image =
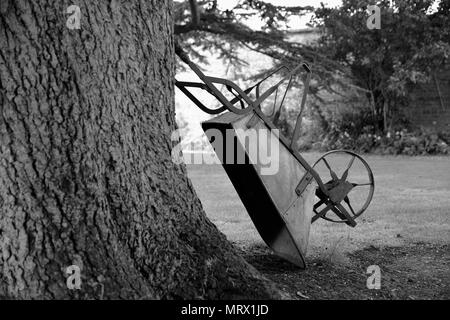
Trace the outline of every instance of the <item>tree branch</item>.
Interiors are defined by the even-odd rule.
[[[200,15],[199,8],[198,4],[196,0],[189,0],[190,7],[191,11],[191,24],[194,26],[200,24]]]

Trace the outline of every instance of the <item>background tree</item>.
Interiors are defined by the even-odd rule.
[[[171,1],[77,1],[81,11],[81,30],[71,30],[66,27],[66,10],[72,1],[27,0],[2,0],[0,5],[0,292],[2,298],[260,298],[279,297],[277,291],[238,255],[233,247],[206,217],[182,166],[175,165],[171,158],[171,134],[176,128],[174,118],[174,89],[173,10]],[[81,268],[82,281],[81,290],[69,290],[66,286],[66,268],[74,264]]]
[[[368,92],[368,98],[374,100],[374,122],[376,130],[386,132],[388,128],[389,114],[393,116],[395,112],[407,105],[408,84],[429,81],[433,72],[444,64],[450,56],[450,0],[441,0],[435,11],[431,10],[436,1],[431,0],[419,1],[413,0],[379,1],[343,0],[341,8],[327,8],[323,6],[316,10],[316,26],[323,28],[323,35],[319,41],[317,50],[350,70],[349,76],[353,83]],[[377,4],[381,10],[381,29],[370,29],[365,25],[369,15],[366,9],[369,4]]]
[[[215,0],[197,1],[175,1],[175,30],[176,40],[179,44],[179,53],[187,54],[197,62],[208,64],[208,60],[213,54],[229,66],[233,66],[233,70],[239,79],[233,79],[238,82],[242,80],[255,80],[264,76],[281,65],[296,67],[299,63],[308,62],[313,68],[312,80],[309,92],[315,95],[322,90],[330,90],[333,84],[342,82],[343,75],[347,72],[341,65],[320,52],[312,45],[292,41],[290,32],[289,19],[295,16],[302,16],[313,13],[314,8],[309,6],[297,6],[291,7],[277,6],[267,2],[258,0],[240,0],[232,9],[222,10]],[[303,88],[303,82],[298,78],[293,81],[294,92],[289,91],[285,105],[289,112],[276,112],[273,121],[288,138],[292,135],[293,127],[299,111],[299,93]],[[241,55],[242,49],[264,55],[272,59],[273,63],[261,72],[255,72],[246,68],[250,65]],[[256,17],[261,24],[261,28],[257,30],[249,27],[248,20]],[[245,75],[239,76],[241,70]],[[268,100],[274,99],[272,95]],[[184,68],[183,63],[179,67]]]
[[[226,62],[238,65],[245,62],[240,60],[236,48],[243,47],[266,55],[274,59],[274,67],[283,64],[293,65],[302,62],[309,62],[313,68],[313,85],[310,92],[318,100],[311,105],[325,104],[319,93],[327,92],[339,96],[349,92],[352,100],[356,91],[366,96],[373,113],[370,121],[374,124],[375,131],[387,131],[390,119],[403,107],[407,104],[408,85],[429,80],[434,70],[442,66],[449,57],[450,25],[449,20],[450,0],[439,1],[391,0],[374,1],[362,0],[344,0],[339,8],[322,7],[317,9],[305,6],[290,7],[278,6],[258,0],[241,0],[233,9],[221,11],[216,1],[210,1],[191,1],[177,2],[175,8],[175,33],[186,51],[195,59],[202,62],[206,61],[205,52],[218,52]],[[317,44],[296,43],[289,40],[288,19],[295,15],[303,15],[314,12],[314,19],[312,25],[320,29],[322,35]],[[367,9],[368,4],[377,4],[381,9],[381,29],[368,29],[366,23],[369,16]],[[246,25],[246,19],[256,16],[263,22],[261,30],[253,30]]]
[[[314,76],[322,78],[325,84],[331,73],[335,73],[341,70],[340,64],[335,62],[319,52],[310,45],[290,41],[288,32],[289,28],[288,21],[291,16],[301,16],[313,12],[315,8],[308,6],[296,6],[292,7],[276,6],[268,2],[257,0],[240,0],[234,8],[226,10],[221,10],[216,0],[194,1],[175,1],[175,35],[181,46],[191,57],[199,62],[207,62],[207,53],[216,52],[227,63],[236,65],[245,64],[237,53],[237,48],[245,48],[268,56],[274,59],[274,68],[281,64],[296,65],[302,62],[314,63]],[[247,25],[248,19],[256,16],[260,20],[262,25],[260,30],[254,30]]]

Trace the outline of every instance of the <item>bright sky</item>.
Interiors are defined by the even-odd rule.
[[[308,6],[319,7],[322,1],[326,6],[331,7],[335,7],[341,5],[341,0],[267,0],[265,1],[275,5],[284,6]],[[310,22],[311,14],[307,14],[303,17],[291,17],[288,24],[291,29],[303,29],[307,27],[306,23]],[[241,0],[218,0],[219,7],[222,9],[232,9]],[[256,17],[249,20],[246,24],[255,29],[259,29],[261,26],[261,21]]]
[[[265,1],[275,5],[284,6],[310,6],[319,7],[321,2],[327,5],[332,7],[337,6],[341,4],[341,0],[267,0]],[[240,0],[218,0],[219,6],[225,9],[230,9],[234,7]]]
[[[321,3],[324,3],[328,7],[337,7],[341,5],[342,1],[340,0],[265,0],[265,2],[271,3],[275,5],[282,6],[307,6],[320,7]],[[302,29],[307,28],[307,24],[310,20],[311,14],[309,13],[302,17],[294,17],[296,16],[290,18],[288,24],[291,29]],[[224,10],[233,8],[237,5],[240,0],[218,0],[218,4],[220,9]],[[246,23],[250,28],[258,29],[262,26],[261,21],[256,17],[249,19]],[[180,2],[184,0],[174,0]]]

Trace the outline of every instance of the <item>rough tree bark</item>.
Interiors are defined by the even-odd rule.
[[[171,159],[171,132],[175,130],[174,113],[174,60],[172,31],[171,0],[95,1],[74,1],[81,9],[81,30],[72,30],[66,27],[68,1],[38,0],[0,0],[0,297],[7,298],[267,298],[278,295],[271,286],[240,257],[226,239],[206,217],[182,166],[175,165]],[[80,266],[82,278],[81,290],[69,290],[66,285],[66,268],[73,264]]]

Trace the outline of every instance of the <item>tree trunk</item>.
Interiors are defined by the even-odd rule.
[[[174,164],[171,159],[171,134],[174,129],[174,63],[171,4],[170,0],[94,1],[75,1],[81,10],[81,29],[69,29],[66,24],[70,14],[65,13],[72,1],[35,0],[1,0],[0,11],[0,298],[202,298],[268,298],[277,296],[277,291],[239,256],[226,239],[206,217],[187,177],[185,167]],[[81,268],[81,290],[68,289],[66,268],[72,264]]]

